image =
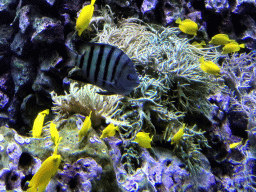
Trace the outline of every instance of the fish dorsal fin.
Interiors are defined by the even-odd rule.
[[[102,43],[98,43],[88,42],[80,41],[74,45],[75,50],[79,55],[83,55],[88,49],[88,47],[89,47],[96,46],[94,47],[100,46],[104,46],[108,48],[117,47],[107,44]]]
[[[68,74],[68,77],[74,80],[85,82],[89,82],[88,81],[83,74],[83,70],[77,67],[76,67],[72,69],[71,69]]]

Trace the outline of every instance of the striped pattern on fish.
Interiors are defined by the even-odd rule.
[[[75,68],[69,72],[69,77],[73,79],[78,80],[96,85],[101,88],[108,91],[101,94],[120,94],[125,95],[130,93],[139,83],[138,75],[136,72],[134,65],[131,60],[123,51],[116,47],[110,45],[97,43],[86,43],[84,47],[79,50],[77,50],[79,54],[76,55],[75,64]]]

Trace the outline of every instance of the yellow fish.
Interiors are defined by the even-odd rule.
[[[61,162],[61,156],[59,155],[57,155],[57,150],[55,150],[52,156],[48,157],[42,164],[39,169],[35,174],[30,181],[28,187],[30,188],[26,191],[29,192],[43,192],[47,186],[52,177],[53,176],[54,176],[57,171],[59,166]],[[56,148],[58,147],[57,145]]]
[[[87,133],[91,126],[91,113],[93,112],[90,112],[89,116],[86,116],[86,117],[83,124],[81,129],[79,130],[79,134],[78,134],[79,136],[79,141],[78,139],[79,143],[82,139]]]
[[[182,21],[180,20],[182,19],[178,18],[175,23],[179,24],[179,29],[183,32],[187,34],[196,36],[197,35],[198,27],[197,23],[196,23],[193,21],[189,19],[186,19]]]
[[[138,133],[137,133],[134,141],[138,143],[141,147],[147,148],[151,148],[151,142],[153,137],[153,135],[150,139],[149,134],[150,133],[140,132]]]
[[[229,35],[223,34],[218,34],[212,37],[210,42],[209,42],[210,44],[221,45],[225,45],[229,43],[230,42],[236,41],[234,40],[230,40],[228,36]]]
[[[41,136],[43,125],[45,116],[49,114],[49,109],[46,109],[46,110],[39,112],[35,120],[34,121],[33,127],[32,130],[32,137],[36,138],[40,138]]]
[[[203,71],[210,74],[215,75],[219,75],[220,73],[220,67],[211,61],[204,61],[204,59],[202,56],[199,60],[199,61],[201,64],[200,66]]]
[[[171,142],[172,146],[174,143],[177,144],[178,144],[181,138],[183,137],[184,133],[185,124],[183,124],[183,127],[179,129],[177,133],[171,138]]]
[[[223,51],[222,54],[226,54],[236,52],[240,50],[240,48],[245,48],[245,44],[239,44],[236,42],[232,42],[227,44],[223,47]]]
[[[50,132],[52,141],[54,142],[55,146],[59,143],[62,138],[63,137],[59,137],[59,133],[56,127],[56,124],[52,122],[51,121],[50,128]]]
[[[204,48],[202,47],[206,45],[206,44],[204,40],[200,43],[199,43],[195,41],[190,45],[192,45],[198,48]]]
[[[239,142],[233,143],[229,145],[230,147],[230,149],[236,148],[238,146],[242,144],[242,140]]]
[[[115,135],[116,131],[120,131],[119,130],[118,126],[114,126],[114,124],[112,123],[108,125],[103,131],[101,137],[100,135],[101,140],[102,138],[111,137]]]
[[[87,29],[92,18],[94,10],[94,4],[96,0],[91,0],[91,4],[84,6],[80,12],[80,13],[76,21],[76,30],[78,31],[78,35],[81,36],[82,32],[86,29]]]

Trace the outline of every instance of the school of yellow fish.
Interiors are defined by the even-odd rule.
[[[245,48],[245,46],[246,45],[237,43],[235,40],[231,40],[226,34],[218,34],[214,36],[213,36],[209,42],[209,44],[211,44],[223,46],[222,51],[223,49],[222,54],[227,54],[236,52],[240,51],[241,48]],[[198,31],[198,24],[193,21],[189,19],[186,19],[182,21],[180,20],[182,19],[178,18],[175,23],[179,24],[179,29],[184,33],[191,35],[196,36]],[[219,66],[211,61],[204,61],[204,58],[201,57],[199,60],[200,64],[200,68],[205,72],[214,75],[218,75],[220,74],[220,70]],[[203,48],[206,44],[204,40],[200,43],[199,43],[195,41],[191,44],[198,48]]]
[[[28,192],[37,191],[41,192],[44,191],[49,182],[52,177],[56,173],[61,162],[61,156],[57,154],[58,147],[62,139],[59,135],[57,128],[57,126],[54,122],[50,122],[50,130],[51,138],[55,146],[53,154],[45,160],[29,182],[28,187]],[[235,52],[240,51],[241,48],[245,48],[245,44],[239,44],[234,40],[229,39],[228,35],[224,34],[217,34],[211,38],[209,43],[212,44],[223,46],[223,50],[222,54],[227,54]],[[78,17],[76,21],[76,30],[79,36],[87,29],[93,16],[95,0],[91,0],[91,4],[87,5],[82,8]],[[36,118],[35,118],[32,130],[32,138],[40,138],[41,136],[44,123],[45,116],[49,114],[49,109],[39,112]],[[190,35],[196,36],[198,31],[198,24],[188,18],[182,21],[179,17],[176,21],[177,24],[179,24],[179,29],[183,32]],[[220,74],[220,67],[216,64],[211,61],[205,61],[204,57],[200,57],[199,60],[201,69],[205,72],[216,76]],[[135,136],[134,142],[140,146],[144,148],[151,148],[151,144],[153,136],[149,137],[150,133],[142,132],[138,132]],[[86,116],[81,128],[78,133],[78,142],[81,142],[84,136],[86,136],[88,132],[92,125],[91,120],[91,111],[89,115],[90,116]],[[111,137],[115,136],[116,132],[119,132],[119,128],[112,123],[110,123],[102,132],[100,139],[103,139],[107,137]],[[177,145],[183,136],[184,132],[185,124],[184,124],[171,139],[171,145]],[[203,48],[206,44],[204,40],[200,43],[195,41],[191,44],[199,48]],[[240,145],[241,145],[242,141],[240,142],[230,144],[231,149],[235,148]]]

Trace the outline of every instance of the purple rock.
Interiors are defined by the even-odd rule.
[[[144,14],[148,12],[154,12],[155,9],[158,2],[158,0],[144,0],[141,6],[141,10],[142,14]]]
[[[27,6],[23,6],[20,11],[19,20],[19,27],[21,31],[21,33],[25,33],[28,29],[29,26],[32,26],[33,21],[38,14],[32,5],[25,5]]]
[[[15,94],[21,98],[27,95],[27,92],[32,89],[28,89],[30,88],[32,84],[35,77],[35,72],[33,65],[33,61],[32,59],[28,60],[23,60],[17,57],[13,56],[12,58],[11,65],[12,68],[11,73],[15,86]]]
[[[7,89],[7,81],[9,80],[8,75],[10,74],[6,73],[1,76],[0,77],[0,89],[5,90]]]
[[[185,11],[179,8],[182,6],[180,2],[178,1],[166,1],[163,6],[163,11],[165,18],[164,17],[165,21],[164,20],[165,25],[173,25],[175,21],[178,17],[182,17],[180,16],[186,13],[181,13]]]
[[[12,27],[8,25],[1,25],[0,30],[0,52],[3,53],[9,50],[9,46],[11,41],[12,41],[13,37],[13,31],[14,31]],[[1,70],[2,72],[2,67]]]
[[[80,159],[76,162],[71,165],[69,164],[65,164],[63,168],[63,171],[58,174],[60,179],[60,182],[65,184],[62,187],[67,190],[71,190],[75,189],[79,191],[90,191],[92,188],[92,181],[93,183],[95,179],[96,180],[100,179],[102,172],[102,167],[98,165],[96,161],[94,159],[87,157],[89,158]]]
[[[20,146],[15,143],[9,143],[7,147],[6,152],[10,159],[11,159],[15,162],[17,163],[20,157],[20,156],[22,153]]]
[[[6,95],[1,91],[0,92],[0,109],[4,109],[8,103],[9,101],[9,97]]]
[[[250,12],[253,14],[251,11],[254,9],[255,11],[256,6],[256,2],[253,0],[236,0],[235,6],[233,10],[233,13],[240,14],[248,13],[250,9]]]
[[[32,43],[40,44],[41,43],[51,44],[55,42],[55,43],[64,41],[64,28],[59,20],[55,20],[48,17],[43,17],[41,18],[36,18],[33,24],[33,28],[37,31],[35,32],[34,32],[31,38]]]
[[[229,9],[229,5],[228,1],[224,0],[205,0],[205,5],[206,9],[208,9],[217,13],[223,13],[223,12],[228,10]]]
[[[15,36],[13,41],[10,46],[11,50],[16,54],[20,56],[28,54],[28,52],[26,51],[28,51],[30,47],[29,44],[30,46],[30,40],[29,42],[27,36],[23,34],[20,32],[18,32]]]
[[[7,110],[8,112],[9,119],[9,123],[12,124],[12,125],[17,123],[18,116],[20,107],[20,101],[15,97],[13,97],[10,103],[10,105]]]
[[[46,0],[46,1],[49,5],[53,6],[56,1],[57,0]]]

